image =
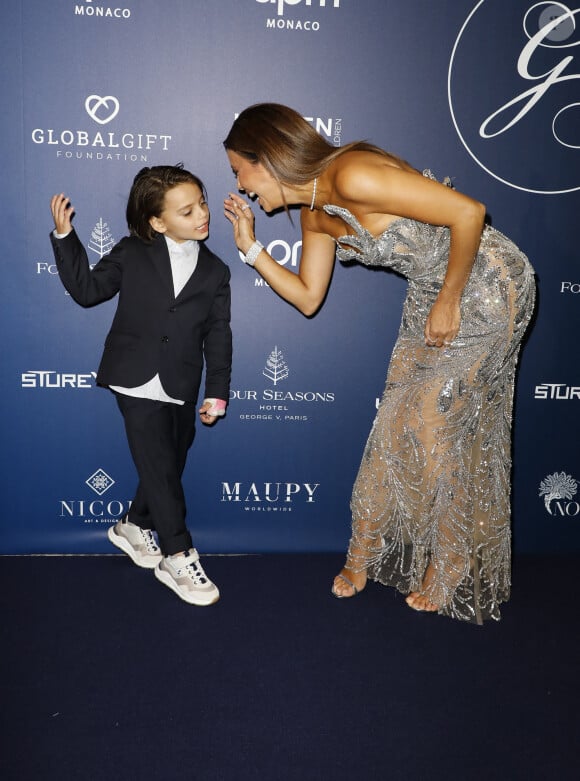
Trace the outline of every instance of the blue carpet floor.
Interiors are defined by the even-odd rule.
[[[0,557],[1,665],[0,778],[4,781],[315,781],[505,781],[571,781],[580,778],[578,739],[580,732],[580,628],[575,586],[579,557],[519,557],[514,564],[512,600],[502,610],[502,621],[479,627],[409,610],[399,594],[371,583],[357,599],[338,601],[329,595],[329,585],[343,558],[335,555],[204,557],[205,570],[220,585],[222,600],[210,608],[194,608],[183,603],[147,571],[136,568],[126,557]]]

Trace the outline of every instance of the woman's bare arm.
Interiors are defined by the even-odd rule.
[[[318,310],[326,295],[331,279],[335,256],[335,242],[330,236],[313,230],[307,226],[311,219],[311,214],[303,208],[301,217],[302,233],[302,249],[298,273],[294,273],[277,263],[264,249],[257,256],[254,267],[267,283],[274,291],[304,314],[310,316]],[[237,195],[230,194],[230,198],[225,201],[226,215],[234,227],[234,239],[239,250],[245,254],[255,241],[254,228],[254,219],[250,209],[244,209],[246,202]]]
[[[378,164],[367,155],[361,163],[350,157],[337,172],[335,180],[337,194],[367,228],[378,235],[393,218],[405,217],[431,224],[446,226],[450,229],[450,248],[447,269],[442,288],[424,327],[426,340],[439,346],[454,339],[459,330],[460,322],[459,308],[462,292],[468,280],[479,245],[485,217],[484,204],[414,172],[405,171],[388,164]]]

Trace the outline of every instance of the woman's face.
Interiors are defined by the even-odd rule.
[[[268,170],[262,164],[252,162],[235,152],[227,149],[227,153],[236,181],[238,190],[243,191],[251,198],[257,197],[258,203],[264,211],[269,212],[284,206],[280,185]]]

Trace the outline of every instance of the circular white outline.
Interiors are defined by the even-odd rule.
[[[571,149],[575,149],[576,150],[580,149],[580,145],[569,144],[561,140],[556,132],[555,125],[558,118],[562,113],[570,108],[578,107],[580,106],[580,102],[578,102],[569,104],[558,111],[554,117],[552,123],[552,131],[554,136],[561,145]]]
[[[472,17],[480,7],[487,0],[480,0],[470,13],[461,28],[454,44],[449,63],[448,74],[448,100],[449,108],[454,127],[463,145],[468,153],[477,164],[487,173],[493,178],[508,186],[518,190],[534,194],[547,195],[557,195],[580,191],[580,185],[575,187],[563,190],[535,190],[512,183],[496,174],[486,167],[475,155],[471,150],[462,135],[458,126],[454,112],[451,94],[451,75],[455,54],[462,36]]]

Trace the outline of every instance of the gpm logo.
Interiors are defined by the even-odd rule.
[[[85,0],[85,5],[76,4],[74,13],[78,16],[95,17],[103,17],[127,19],[131,17],[131,10],[127,8],[114,8],[102,5],[92,4],[94,0]]]
[[[298,5],[302,3],[306,6],[318,5],[320,7],[326,7],[327,3],[326,0],[304,0],[256,0],[256,2],[264,4],[265,3],[276,4],[278,16],[283,16],[284,12],[285,5],[292,6]],[[328,4],[335,8],[340,8],[340,0],[332,0]]]

